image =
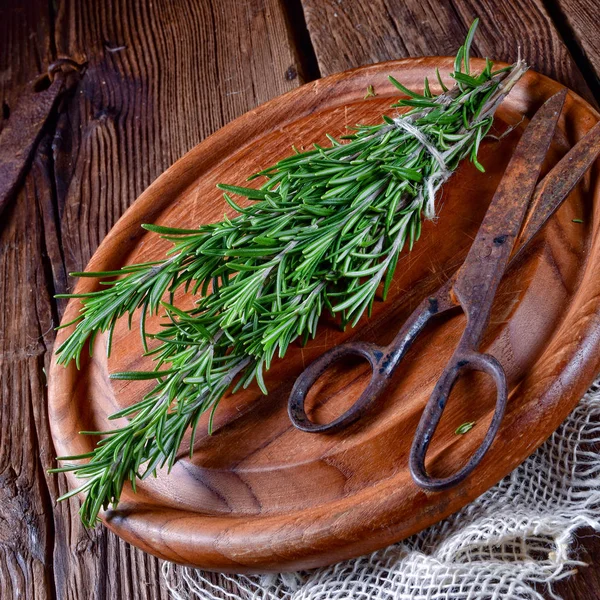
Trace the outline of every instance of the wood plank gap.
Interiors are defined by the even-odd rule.
[[[291,36],[292,46],[297,55],[297,59],[301,70],[301,80],[305,83],[321,78],[321,74],[311,36],[307,26],[304,10],[301,0],[282,0],[282,8],[287,24],[289,32]],[[286,77],[293,78],[294,73],[288,73]]]
[[[577,66],[582,73],[596,101],[596,106],[600,105],[600,78],[593,67],[591,62],[586,53],[578,41],[577,37],[567,17],[559,3],[555,0],[541,0],[563,42],[567,48]]]
[[[55,293],[64,292],[66,288],[66,275],[60,239],[60,228],[58,218],[58,205],[53,154],[53,143],[55,139],[59,120],[67,98],[64,98],[46,123],[46,133],[38,145],[34,159],[34,167],[37,173],[36,186],[40,184],[39,193],[35,194],[39,216],[40,240],[40,263],[43,276],[42,281],[46,288],[52,328],[44,331],[43,323],[39,322],[42,343],[45,349],[44,354],[38,357],[39,369],[47,377],[53,350],[55,334],[54,328],[59,324],[64,302],[59,303],[55,298]],[[56,530],[57,524],[55,511],[52,510],[47,520],[50,561],[48,576],[52,587],[50,591],[53,599],[58,599],[60,595],[55,569],[56,563]],[[47,474],[47,469],[54,465],[48,463],[48,457],[38,453],[37,460],[40,465],[42,491],[46,506],[53,507],[57,489],[57,475]],[[43,386],[43,406],[32,406],[32,422],[38,444],[41,448],[40,440],[50,439],[49,424],[47,416],[47,386]],[[49,444],[53,457],[55,453],[51,440]]]

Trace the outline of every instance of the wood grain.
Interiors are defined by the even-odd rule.
[[[567,42],[573,42],[578,45],[574,52],[574,56],[579,49],[587,63],[580,65],[589,78],[588,82],[591,88],[593,84],[597,96],[600,89],[600,36],[598,36],[600,15],[600,8],[596,0],[553,0],[551,5],[558,9],[556,15],[557,25],[562,24],[562,33],[567,38]]]
[[[522,54],[532,68],[551,77],[575,90],[590,102],[593,98],[582,76],[560,38],[541,0],[513,0],[509,2],[476,2],[472,0],[451,0],[444,2],[433,0],[361,0],[352,2],[337,0],[302,0],[307,22],[322,75],[326,75],[365,64],[408,56],[453,55],[462,42],[470,24],[475,17],[481,17],[480,27],[473,44],[473,50],[479,56],[510,62],[516,60],[520,45]]]
[[[45,378],[43,371],[48,348],[52,345],[52,307],[49,284],[43,259],[44,237],[40,205],[51,192],[38,162],[26,177],[21,190],[4,213],[0,222],[0,271],[2,275],[0,293],[3,309],[0,314],[0,395],[2,402],[0,413],[0,545],[0,597],[54,599],[53,570],[53,531],[52,506],[43,470],[52,463],[54,450],[50,438],[46,409]],[[50,61],[50,44],[49,25],[51,18],[47,3],[24,3],[18,10],[2,10],[3,17],[0,22],[0,98],[2,106],[0,128],[4,127],[17,104],[21,90],[30,87],[37,76],[44,73]]]
[[[429,224],[415,252],[403,255],[388,303],[377,303],[372,317],[345,333],[326,321],[315,340],[302,348],[296,345],[271,367],[265,379],[271,393],[265,398],[255,386],[221,402],[213,436],[206,434],[206,419],[201,420],[191,460],[184,445],[173,471],[141,484],[136,495],[126,485],[118,508],[105,514],[105,524],[133,543],[164,558],[215,570],[254,571],[311,568],[368,552],[405,537],[450,514],[486,490],[534,451],[567,415],[600,369],[598,356],[599,290],[594,273],[600,269],[600,222],[593,207],[600,201],[600,184],[595,171],[586,180],[587,195],[574,194],[563,207],[543,245],[503,281],[484,347],[502,362],[514,391],[497,441],[475,474],[448,493],[425,493],[412,482],[407,465],[408,448],[421,411],[461,332],[465,321],[460,314],[432,330],[416,344],[376,411],[356,426],[332,436],[311,435],[294,429],[288,421],[286,401],[291,384],[304,365],[350,335],[385,344],[420,296],[440,282],[463,259],[518,137],[515,131],[498,146],[489,141],[481,153],[486,176],[465,165],[444,191],[443,218],[436,227]],[[143,221],[185,227],[218,219],[226,206],[214,184],[219,181],[241,184],[246,176],[288,154],[291,139],[305,147],[352,122],[374,122],[397,94],[385,76],[393,69],[410,88],[417,88],[437,64],[447,73],[451,61],[435,58],[376,65],[324,79],[274,100],[233,122],[189,152],[153,184],[111,231],[89,264],[89,270],[111,270],[129,262],[151,261],[164,254],[165,243],[137,229]],[[110,427],[106,416],[142,397],[148,382],[109,382],[109,372],[141,368],[137,326],[131,332],[124,323],[117,326],[111,359],[105,359],[105,336],[99,336],[92,359],[85,359],[81,371],[52,364],[49,400],[53,435],[58,452],[70,455],[89,452],[94,442],[77,431]],[[491,389],[471,381],[456,387],[429,459],[435,475],[447,474],[470,455],[481,440],[490,419],[494,397]],[[517,124],[523,114],[530,116],[560,85],[531,71],[503,104],[500,123]],[[352,368],[330,374],[320,394],[327,400],[315,412],[322,418],[341,413],[364,382],[360,369]],[[574,94],[568,101],[549,165],[597,121],[599,115]],[[469,436],[455,436],[454,430],[469,418],[478,423]],[[586,206],[588,229],[575,228],[571,218]],[[98,289],[97,281],[85,278],[78,283],[78,292]],[[362,100],[368,81],[380,90],[377,99]],[[67,322],[79,311],[79,300],[71,301],[64,318]],[[146,324],[158,328],[158,318]]]
[[[33,1],[10,7],[6,5],[2,7],[2,18],[0,22],[0,89],[1,108],[0,113],[0,129],[10,116],[11,110],[16,106],[21,89],[46,72],[48,65],[52,62],[50,26],[52,19],[48,4],[40,1]]]
[[[93,251],[123,211],[163,171],[200,140],[234,118],[270,98],[299,85],[298,70],[281,9],[276,1],[251,1],[240,9],[234,0],[227,2],[155,2],[150,10],[148,3],[114,2],[90,2],[61,8],[56,16],[57,55],[70,54],[78,63],[87,63],[87,71],[74,99],[62,117],[70,135],[57,150],[62,160],[57,177],[70,183],[59,197],[65,262],[69,270],[79,269],[87,263]]]
[[[62,251],[67,270],[80,270],[120,215],[156,177],[202,138],[256,105],[298,85],[299,77],[288,76],[289,69],[298,73],[281,6],[276,1],[252,1],[239,8],[234,0],[216,3],[196,2],[105,2],[65,3],[59,7],[55,24],[57,56],[68,55],[87,66],[86,74],[58,124],[56,173],[58,210],[61,216]],[[72,535],[62,547],[79,549],[73,570],[73,556],[65,556],[61,562],[67,569],[64,578],[57,578],[58,597],[87,598],[87,582],[95,581],[94,597],[164,598],[166,594],[159,584],[159,563],[102,529],[89,532],[82,529],[77,513],[71,512],[67,523]],[[131,575],[136,572],[148,573],[144,578]],[[155,585],[145,586],[146,577]]]
[[[77,502],[56,504],[55,499],[66,490],[64,478],[44,477],[54,458],[46,414],[44,363],[48,363],[59,312],[50,295],[68,287],[65,271],[82,269],[98,244],[123,211],[167,167],[209,133],[263,101],[299,85],[304,74],[293,46],[286,14],[277,0],[254,0],[240,8],[234,0],[223,2],[100,2],[14,3],[2,9],[0,54],[0,128],[18,102],[21,88],[44,71],[54,59],[69,58],[87,67],[75,94],[64,101],[38,151],[34,173],[2,222],[1,241],[3,315],[1,369],[3,407],[0,418],[3,444],[0,457],[2,517],[0,529],[0,598],[108,599],[113,598],[166,599],[156,559],[131,547],[105,529],[85,531],[78,521]]]
[[[0,524],[0,588],[3,597],[53,598],[52,565],[53,521],[48,516],[51,506],[43,470],[51,464],[53,451],[50,439],[46,414],[45,379],[43,372],[45,354],[52,341],[52,319],[48,283],[41,259],[43,236],[36,189],[42,181],[38,175],[30,173],[12,211],[8,210],[0,238],[0,269],[3,281],[8,283],[2,290],[3,309],[0,319],[0,391],[4,407],[0,414],[0,502],[2,509]]]

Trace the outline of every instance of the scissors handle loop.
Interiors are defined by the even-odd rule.
[[[288,406],[289,416],[294,426],[303,431],[315,433],[334,433],[352,424],[362,416],[376,399],[389,379],[380,373],[380,366],[384,360],[384,353],[382,348],[374,344],[362,342],[351,342],[332,348],[309,366],[295,383],[290,396]],[[306,413],[305,403],[308,392],[316,381],[332,364],[345,356],[361,356],[369,362],[372,371],[371,380],[358,399],[346,412],[329,423],[319,424],[312,422]]]
[[[440,491],[451,488],[461,482],[476,468],[491,445],[500,426],[507,402],[508,391],[506,377],[502,366],[493,356],[469,350],[465,351],[459,347],[453,356],[450,363],[438,381],[422,415],[413,440],[410,455],[410,471],[415,482],[423,488],[432,491]],[[425,460],[428,449],[442,416],[452,390],[460,375],[468,371],[478,371],[490,375],[494,381],[497,393],[495,410],[488,430],[481,444],[462,468],[450,476],[443,478],[436,478],[429,475],[425,466]]]
[[[374,403],[388,384],[395,370],[419,334],[429,321],[440,309],[445,310],[452,306],[448,300],[448,295],[453,279],[451,278],[438,292],[436,296],[428,297],[419,304],[401,328],[392,342],[387,347],[365,342],[349,342],[333,348],[325,353],[308,367],[295,382],[288,403],[288,414],[294,426],[303,431],[314,433],[333,433],[341,430],[358,420]],[[332,364],[345,356],[361,356],[369,362],[372,371],[370,382],[350,409],[330,423],[316,424],[308,418],[305,408],[305,401],[309,391],[316,381]]]

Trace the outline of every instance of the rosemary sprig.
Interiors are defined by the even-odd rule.
[[[480,75],[470,73],[469,50],[476,26],[475,22],[457,56],[452,75],[457,84],[448,91],[438,77],[444,93],[434,96],[426,79],[422,95],[389,78],[407,97],[393,106],[411,108],[408,113],[371,126],[361,125],[343,141],[328,136],[331,145],[293,154],[250,178],[264,177],[265,181],[259,189],[220,184],[226,200],[239,216],[190,230],[144,225],[174,244],[166,261],[129,266],[117,272],[77,273],[81,276],[106,278],[100,291],[80,295],[82,308],[77,320],[63,326],[76,326],[57,351],[60,364],[79,359],[83,347],[100,331],[109,331],[109,341],[117,319],[141,309],[141,328],[144,350],[156,360],[155,371],[112,374],[115,379],[155,379],[157,386],[138,403],[110,417],[130,419],[124,427],[106,432],[91,454],[67,459],[90,459],[86,464],[69,464],[55,471],[72,471],[86,482],[63,497],[86,491],[80,514],[85,525],[93,526],[101,509],[117,504],[125,481],[133,483],[175,463],[184,433],[191,427],[193,439],[201,415],[210,410],[210,429],[215,409],[226,391],[236,391],[255,380],[266,395],[263,374],[276,356],[282,357],[291,343],[314,336],[323,309],[339,317],[341,325],[355,324],[372,305],[379,291],[385,299],[400,253],[406,244],[411,248],[420,235],[422,219],[435,216],[435,194],[465,157],[483,170],[477,159],[479,145],[491,126],[496,108],[528,67],[521,61],[495,72],[489,60]],[[193,309],[184,311],[173,305],[174,291],[179,288],[200,297]],[[146,315],[158,313],[163,307],[168,320],[157,334],[145,331]],[[248,207],[237,206],[234,194],[256,201]]]

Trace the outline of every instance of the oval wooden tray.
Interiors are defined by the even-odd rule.
[[[529,71],[499,110],[495,131],[517,124],[516,129],[499,141],[485,141],[481,154],[485,175],[466,163],[443,189],[439,221],[425,224],[420,242],[400,259],[391,299],[376,304],[373,316],[345,334],[325,320],[316,339],[303,349],[296,345],[269,371],[267,398],[254,388],[224,399],[217,412],[215,435],[198,435],[192,460],[187,457],[186,443],[172,472],[141,484],[137,495],[126,485],[119,508],[102,516],[107,526],[128,541],[162,558],[214,570],[240,572],[312,568],[366,553],[404,538],[449,515],[488,489],[530,455],[561,423],[600,370],[600,242],[597,204],[600,200],[598,162],[538,238],[526,257],[502,282],[484,347],[503,362],[512,390],[504,423],[488,455],[473,475],[455,489],[441,493],[426,493],[412,482],[407,465],[410,444],[421,411],[465,324],[459,313],[431,327],[415,345],[396,374],[384,400],[360,423],[337,435],[314,435],[293,429],[285,410],[291,385],[304,366],[333,345],[354,337],[386,344],[418,301],[460,266],[527,118],[561,85],[543,76]],[[247,176],[290,153],[290,146],[324,141],[324,134],[342,135],[349,124],[378,121],[381,113],[395,114],[389,106],[398,93],[386,80],[389,73],[412,89],[422,89],[424,76],[451,71],[451,58],[424,58],[373,65],[316,81],[253,110],[203,141],[154,182],[112,229],[88,265],[89,270],[112,270],[132,262],[161,258],[168,245],[139,228],[145,222],[189,228],[220,219],[229,210],[215,186],[218,181],[241,185]],[[52,365],[49,396],[52,431],[58,455],[71,455],[90,451],[96,441],[77,432],[120,425],[106,420],[110,413],[139,399],[149,382],[110,382],[108,373],[143,367],[137,327],[130,332],[122,322],[115,333],[112,358],[105,359],[105,336],[98,336],[93,359],[84,359],[80,370]],[[456,469],[480,442],[491,416],[494,395],[483,375],[457,386],[429,455],[428,466],[437,475]],[[314,420],[330,419],[349,405],[366,382],[365,366],[346,364],[320,382],[312,413]],[[545,169],[550,168],[600,117],[577,95],[570,93]],[[455,435],[456,428],[467,420],[477,423],[466,435]],[[70,321],[79,309],[78,301],[70,302],[64,318]],[[96,289],[96,280],[81,280],[76,291]],[[373,85],[378,96],[364,100],[368,85]],[[79,483],[69,474],[71,487]],[[190,298],[178,299],[184,307]],[[477,70],[483,61],[472,61]]]

